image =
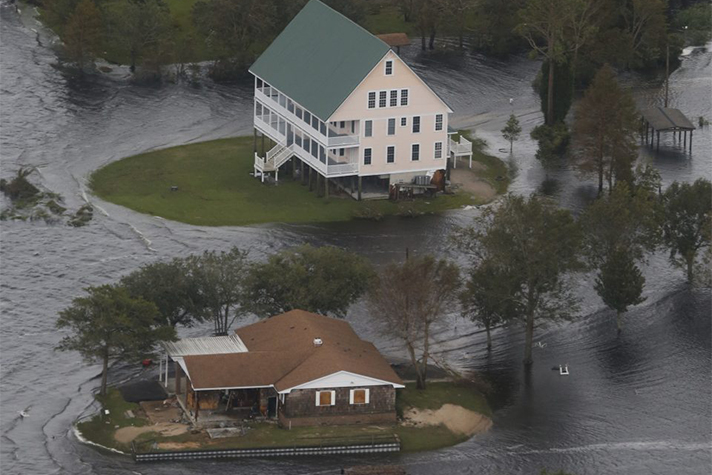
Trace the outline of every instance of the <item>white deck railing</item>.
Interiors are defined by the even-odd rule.
[[[453,153],[456,157],[461,156],[472,155],[472,142],[468,140],[461,136],[459,139],[459,142],[449,139],[449,144],[450,152]]]

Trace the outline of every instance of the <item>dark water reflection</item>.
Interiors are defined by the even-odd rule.
[[[75,355],[51,351],[63,335],[54,329],[56,314],[85,286],[111,282],[144,263],[208,249],[249,248],[254,258],[303,242],[338,245],[363,254],[378,265],[403,257],[404,251],[441,253],[465,265],[465,257],[448,248],[446,238],[454,226],[468,224],[477,211],[453,211],[437,217],[319,225],[281,225],[246,228],[199,228],[146,216],[89,197],[99,209],[92,224],[80,229],[31,223],[2,223],[1,304],[2,473],[155,474],[197,474],[220,470],[245,474],[336,473],[340,467],[363,463],[403,463],[412,474],[450,473],[531,474],[545,467],[578,473],[709,474],[711,463],[710,291],[686,291],[682,273],[669,267],[665,254],[653,255],[645,269],[647,302],[629,312],[623,335],[617,337],[612,315],[592,291],[592,276],[576,276],[576,286],[582,299],[582,317],[570,323],[538,329],[535,338],[547,344],[535,352],[536,363],[528,373],[521,366],[523,334],[518,327],[495,331],[493,352],[487,355],[481,330],[451,313],[436,330],[435,356],[463,370],[475,370],[485,375],[493,387],[494,428],[488,433],[449,449],[428,453],[370,457],[340,457],[206,462],[137,466],[122,456],[103,453],[78,443],[70,428],[76,417],[93,412],[91,392],[98,386],[98,366],[85,366]],[[122,70],[113,71],[110,78],[70,79],[53,66],[56,58],[26,10],[23,24],[11,6],[0,8],[2,66],[0,156],[3,177],[21,166],[37,166],[44,186],[63,195],[71,208],[84,203],[87,176],[105,163],[146,150],[249,132],[252,100],[249,88],[235,86],[170,84],[159,88],[135,87],[126,82]],[[500,62],[469,54],[440,60],[419,57],[414,48],[403,56],[456,109],[453,126],[474,129],[516,171],[511,191],[524,194],[543,188],[564,206],[577,210],[595,195],[595,187],[566,167],[547,173],[537,164],[528,131],[542,119],[531,85],[539,64],[523,59]],[[671,79],[671,102],[691,115],[712,118],[710,102],[711,53],[697,51],[686,58]],[[659,168],[666,183],[711,176],[712,142],[708,129],[696,132],[692,155],[667,145],[659,155],[643,149],[640,159]],[[347,317],[357,331],[388,355],[403,356],[399,344],[384,337],[361,305],[355,305]],[[512,109],[520,118],[524,131],[513,156],[497,151],[508,146],[499,133]],[[660,79],[626,78],[641,106],[660,100]],[[112,372],[115,382],[134,376],[137,369],[123,365]],[[566,379],[550,368],[568,362],[573,373]],[[17,412],[29,407],[30,418],[20,419]],[[200,335],[208,330],[195,327],[185,334]]]

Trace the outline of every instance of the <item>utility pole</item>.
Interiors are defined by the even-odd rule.
[[[668,107],[669,87],[669,77],[670,73],[669,68],[669,38],[667,42],[666,53],[666,71],[665,88],[665,92],[664,107],[666,108]]]

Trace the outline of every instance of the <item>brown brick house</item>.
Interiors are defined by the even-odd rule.
[[[225,414],[275,418],[284,426],[395,422],[395,391],[404,384],[371,342],[362,341],[347,322],[299,310],[295,310],[241,328],[229,337],[188,339],[166,344],[168,356],[176,363],[176,390],[186,409],[196,421],[201,417]]]

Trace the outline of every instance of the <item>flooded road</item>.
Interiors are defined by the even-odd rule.
[[[1,7],[0,166],[5,177],[21,166],[38,167],[43,187],[61,194],[73,210],[89,200],[98,207],[93,222],[82,228],[2,221],[0,292],[3,325],[0,330],[1,450],[3,474],[201,474],[216,470],[247,474],[336,474],[341,467],[361,463],[402,463],[410,473],[533,474],[544,468],[584,474],[709,474],[712,448],[710,291],[686,289],[682,272],[670,268],[664,253],[653,255],[645,269],[647,301],[628,313],[624,334],[617,339],[611,315],[593,292],[591,275],[576,280],[583,301],[581,317],[571,323],[538,329],[534,338],[547,344],[536,352],[534,368],[528,373],[521,366],[523,336],[519,328],[496,331],[493,352],[487,356],[479,329],[452,313],[437,331],[436,356],[463,370],[472,369],[484,374],[493,385],[494,429],[456,447],[434,452],[373,457],[334,457],[185,463],[138,466],[125,457],[99,452],[78,442],[70,429],[74,420],[93,411],[92,393],[98,385],[99,366],[88,366],[75,354],[52,351],[63,335],[53,327],[57,315],[85,286],[110,283],[144,263],[209,249],[246,248],[256,260],[279,249],[305,242],[337,245],[363,254],[378,264],[403,257],[404,250],[443,253],[465,265],[467,259],[448,248],[446,239],[453,226],[468,224],[476,211],[455,211],[436,217],[336,224],[209,228],[189,226],[142,215],[86,195],[86,181],[91,171],[119,158],[161,147],[250,133],[251,89],[237,86],[171,84],[158,88],[135,87],[121,78],[122,72],[81,82],[67,78],[55,67],[56,57],[25,11],[22,22],[12,6]],[[414,47],[403,56],[455,110],[452,126],[472,129],[489,143],[489,150],[508,160],[516,175],[510,190],[524,195],[539,189],[546,175],[534,158],[535,146],[527,133],[543,119],[531,85],[540,65],[522,58],[501,62],[473,55],[437,60],[420,58]],[[693,117],[711,117],[712,52],[695,51],[671,77],[671,104]],[[670,147],[656,155],[644,149],[640,158],[659,168],[666,183],[711,176],[712,140],[708,129],[696,131],[692,156]],[[596,191],[590,183],[579,180],[573,170],[563,169],[548,173],[557,183],[556,199],[563,205],[578,210]],[[363,306],[356,304],[347,317],[357,331],[391,357],[404,354],[396,343],[383,338]],[[499,132],[511,111],[509,99],[525,130],[511,157],[497,151],[507,146]],[[661,92],[659,78],[626,77],[640,105],[657,103]],[[111,372],[114,382],[134,376],[137,369],[124,366]],[[563,379],[548,368],[568,362],[573,375]],[[208,328],[193,328],[188,334],[207,334]],[[31,416],[21,419],[18,412],[27,409]]]

